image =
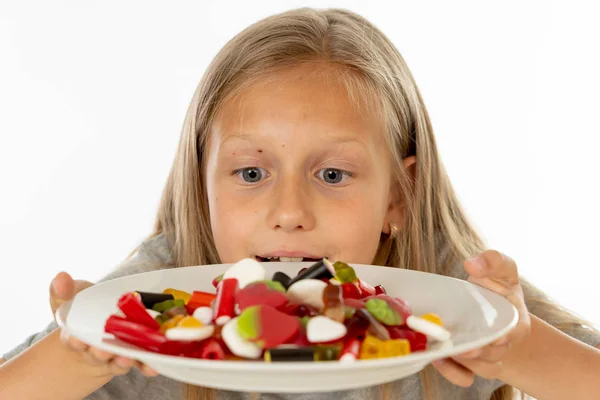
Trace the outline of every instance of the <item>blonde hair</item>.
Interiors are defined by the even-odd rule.
[[[248,83],[265,77],[266,72],[311,63],[320,63],[336,67],[351,99],[359,100],[357,88],[375,94],[380,101],[377,107],[383,119],[394,165],[394,180],[400,196],[405,199],[405,217],[399,233],[394,239],[382,234],[379,251],[372,263],[449,275],[452,265],[483,250],[484,243],[468,221],[459,203],[440,160],[430,120],[422,98],[407,65],[393,44],[376,27],[360,16],[348,11],[337,9],[318,10],[303,8],[271,16],[251,25],[228,42],[212,61],[195,92],[186,116],[177,153],[161,199],[154,231],[151,237],[165,232],[173,252],[173,266],[183,266],[219,263],[219,258],[212,238],[205,182],[203,175],[209,129],[219,108],[228,97]],[[426,398],[440,397],[433,383],[434,371],[429,367],[420,374]],[[214,390],[185,385],[186,399],[211,399],[216,396]],[[403,166],[402,159],[416,154],[415,174],[410,174]],[[495,399],[511,399],[510,388],[506,386],[495,394]],[[383,397],[388,399],[390,390],[388,385],[383,389]]]

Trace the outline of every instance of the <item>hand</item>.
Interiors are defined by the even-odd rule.
[[[86,362],[92,365],[103,367],[105,373],[109,375],[123,375],[129,372],[132,367],[137,367],[146,376],[154,376],[158,374],[146,365],[134,360],[103,351],[95,347],[90,346],[79,340],[69,335],[67,331],[61,329],[61,341],[70,349],[80,354]],[[53,280],[50,286],[50,304],[54,317],[58,308],[65,302],[71,299],[79,292],[93,285],[91,282],[78,280],[74,281],[68,273],[60,272]]]
[[[487,379],[495,379],[499,377],[503,369],[507,367],[510,351],[529,336],[531,329],[531,324],[522,289],[519,283],[519,278],[516,264],[510,257],[493,250],[488,250],[478,256],[465,261],[464,266],[469,276],[468,281],[491,290],[502,295],[516,307],[519,317],[518,323],[507,335],[482,348],[476,349],[452,358],[434,361],[433,365],[446,379],[459,386],[468,387],[474,382],[475,374]]]

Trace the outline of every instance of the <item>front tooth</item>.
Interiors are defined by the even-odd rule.
[[[299,262],[303,261],[303,258],[301,257],[281,257],[280,255],[279,260],[279,261],[284,262]]]

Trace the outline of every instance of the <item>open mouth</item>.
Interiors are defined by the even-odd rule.
[[[280,256],[268,257],[264,257],[256,256],[257,261],[262,262],[316,262],[322,259],[323,258],[316,258],[296,257],[286,257]]]

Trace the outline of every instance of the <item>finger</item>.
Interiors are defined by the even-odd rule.
[[[502,371],[503,366],[501,361],[495,362],[488,362],[483,360],[477,359],[464,359],[455,358],[454,361],[458,364],[462,366],[480,376],[486,379],[494,379],[498,377]]]
[[[495,346],[491,345],[465,353],[458,355],[454,357],[457,361],[470,360],[477,360],[484,361],[490,363],[495,363],[501,361],[505,356],[510,349],[510,342],[506,343],[508,344]]]
[[[124,375],[128,373],[136,364],[134,360],[127,358],[119,356],[115,356],[109,363],[108,367],[111,374],[116,375]]]
[[[88,352],[100,362],[104,363],[108,363],[114,356],[114,354],[107,352],[92,346],[90,346],[88,350]]]
[[[464,387],[468,387],[472,385],[475,378],[474,373],[463,366],[456,362],[451,359],[442,359],[431,362],[432,364],[444,378],[458,386]]]
[[[106,365],[109,364],[100,360],[99,360],[92,355],[89,351],[82,351],[80,353],[82,357],[87,363],[91,365],[98,366]]]
[[[83,342],[78,339],[71,336],[70,336],[68,340],[68,346],[77,351],[81,351],[88,350],[90,346]]]
[[[65,330],[61,329],[60,332],[60,341],[66,346],[70,349],[76,351],[83,351],[87,349],[88,345],[73,337],[69,335],[69,333]]]
[[[151,377],[156,376],[159,374],[157,372],[147,365],[146,364],[142,364],[138,367],[144,376]]]
[[[506,255],[495,250],[487,250],[477,256],[465,261],[465,268],[470,275],[475,278],[489,278],[504,284],[508,287],[518,285],[519,281],[517,265],[513,259]]]
[[[49,294],[50,292],[50,302],[52,313],[55,314],[56,310],[66,301],[70,299],[74,296],[75,292],[75,282],[69,274],[65,272],[59,272],[56,276],[52,281],[50,287]]]

